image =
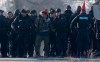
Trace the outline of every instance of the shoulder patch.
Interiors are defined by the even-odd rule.
[[[80,20],[88,20],[88,17],[79,17]]]

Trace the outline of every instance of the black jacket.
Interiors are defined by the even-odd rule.
[[[69,24],[71,22],[70,19],[73,13],[71,10],[66,10],[64,13],[64,15],[67,21],[69,21]]]
[[[31,24],[32,22],[30,16],[28,15],[24,17],[21,15],[19,15],[14,21],[12,24],[12,25],[14,28],[13,29],[17,31],[19,33],[30,33],[31,29]]]
[[[79,16],[75,17],[71,24],[71,28],[74,28],[72,27],[77,26],[78,29],[91,29],[93,26],[91,18],[89,17],[90,16],[85,13],[81,13]],[[77,25],[78,23],[78,27]]]
[[[31,22],[31,28],[32,30],[36,29],[35,22],[37,20],[37,16],[30,16],[32,24]]]
[[[1,15],[0,18],[0,34],[7,34],[8,30],[8,27],[7,22],[5,16]]]
[[[68,22],[62,13],[58,18],[57,16],[54,22],[54,26],[56,30],[56,32],[61,33],[67,33],[68,31],[69,25],[68,27]]]

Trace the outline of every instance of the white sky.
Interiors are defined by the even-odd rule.
[[[1,9],[6,11],[6,6],[5,8],[6,3],[4,3],[8,0],[0,0],[0,9]]]

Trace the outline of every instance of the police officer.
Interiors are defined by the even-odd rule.
[[[68,21],[67,23],[66,19],[62,13],[61,15],[61,9],[58,8],[56,11],[56,18],[54,24],[55,29],[57,38],[56,42],[57,48],[57,56],[60,57],[65,57],[66,55],[66,53],[68,45],[68,36],[67,38],[68,32]]]
[[[21,12],[21,14],[17,17],[13,23],[14,28],[17,32],[18,33],[17,38],[18,47],[17,48],[17,53],[18,57],[27,57],[27,53],[29,49],[28,46],[29,48],[30,39],[31,25],[31,21],[30,16],[28,16],[27,12],[24,8]]]
[[[65,16],[66,20],[68,22],[68,26],[69,26],[68,33],[67,35],[68,35],[68,39],[70,41],[71,38],[70,36],[71,36],[70,23],[71,23],[71,20],[70,21],[72,14],[74,13],[72,12],[71,7],[70,5],[67,5],[67,7],[66,10],[64,11],[64,16]],[[70,44],[69,45],[68,47],[69,47],[69,50],[68,53],[70,53]],[[70,42],[69,42],[70,43]],[[69,55],[70,55],[70,54]]]
[[[100,20],[95,19],[97,20],[96,21],[97,29],[96,28],[97,32],[96,30],[97,36],[97,50],[96,48],[97,52],[98,53],[100,52],[100,41],[99,43],[100,39]],[[96,55],[100,56],[100,54],[99,54]]]
[[[95,54],[95,57],[97,57],[100,56],[100,42],[99,41],[100,41],[100,17],[99,17],[100,15],[96,14],[99,13],[100,11],[98,8],[100,8],[100,0],[96,0],[96,3],[94,3],[94,5],[93,5],[93,16],[94,16],[95,22],[96,23],[96,39],[97,39],[97,44],[96,45],[98,46],[96,47],[96,54]],[[96,11],[96,10],[98,10]],[[97,12],[97,11],[99,11]],[[97,6],[97,7],[96,7]]]
[[[66,19],[69,23],[69,27],[70,26],[71,20],[70,19],[73,13],[71,9],[71,7],[72,6],[68,5],[66,11],[65,9],[64,15]]]
[[[85,9],[82,9],[82,13],[73,20],[71,24],[71,28],[74,28],[72,27],[77,26],[78,30],[77,39],[76,37],[77,47],[77,57],[82,57],[80,56],[84,57],[87,57],[87,53],[88,53],[90,38],[89,40],[89,31],[91,28],[92,27],[91,20],[87,14],[86,13]],[[77,25],[78,23],[78,27]],[[85,53],[84,54],[84,52],[85,52]]]
[[[2,57],[7,57],[7,44],[8,36],[7,35],[8,31],[8,27],[7,22],[5,16],[3,16],[3,12],[5,11],[1,10],[0,11],[0,37],[1,49],[1,53]]]
[[[51,23],[50,24],[50,32],[49,36],[50,34],[50,40],[49,38],[50,42],[49,40],[50,48],[50,56],[54,57],[54,55],[55,57],[57,52],[56,49],[56,34],[55,30],[54,23],[56,16],[56,12],[53,8],[51,11],[50,9],[50,17],[49,15]]]
[[[11,24],[14,20],[14,16],[12,12],[10,10],[8,13],[7,19],[6,17],[8,28],[9,28],[8,33],[8,46],[9,52],[12,56],[11,51],[12,53],[12,46],[11,48],[12,44],[12,40],[11,42],[12,36],[11,37],[12,32],[11,34],[12,31]]]
[[[17,57],[17,50],[18,46],[17,39],[18,34],[16,28],[15,30],[14,20],[20,15],[20,11],[17,9],[14,14],[13,18],[13,22],[11,24],[11,30],[12,28],[11,33],[11,57]]]
[[[77,34],[77,28],[75,27],[74,26],[71,30],[70,40],[71,50],[71,54],[72,56],[76,56],[76,47],[77,43],[76,45],[76,39],[75,41]],[[71,17],[70,21],[72,21],[75,17],[79,15],[81,11],[81,6],[78,6],[76,11]]]
[[[91,40],[90,45],[92,49],[93,49],[93,51],[97,50],[97,46],[96,33],[96,21],[94,17],[93,11],[93,7],[92,5],[90,12],[89,10],[89,15],[91,19],[93,24],[94,24],[92,29],[90,31],[90,42]],[[93,47],[94,48],[92,48],[92,47]]]
[[[33,57],[33,54],[35,46],[36,33],[35,21],[37,20],[37,14],[36,10],[32,10],[30,14],[31,22],[32,22],[31,25],[31,40],[29,44],[29,48],[28,46],[29,50],[28,52],[29,56],[29,57]]]

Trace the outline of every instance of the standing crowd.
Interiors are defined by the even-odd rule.
[[[68,5],[66,10],[62,13],[61,9],[59,8],[55,10],[56,9],[51,8],[49,11],[46,9],[42,11],[41,11],[39,15],[37,15],[37,11],[35,10],[31,10],[33,11],[23,9],[22,11],[16,10],[14,15],[11,11],[8,12],[8,16],[6,18],[3,14],[4,11],[2,10],[0,10],[0,37],[1,49],[1,53],[2,57],[33,57],[34,55],[34,51],[36,52],[35,57],[39,57],[41,56],[40,53],[41,42],[44,41],[44,57],[57,57],[61,58],[69,56],[76,57],[87,57],[90,55],[91,49],[93,53],[94,51],[99,52],[100,52],[100,21],[95,19],[93,15],[93,8],[91,8],[91,11],[87,14],[85,9],[82,9],[81,6],[78,6],[74,14],[71,10],[71,6],[69,5]]]

